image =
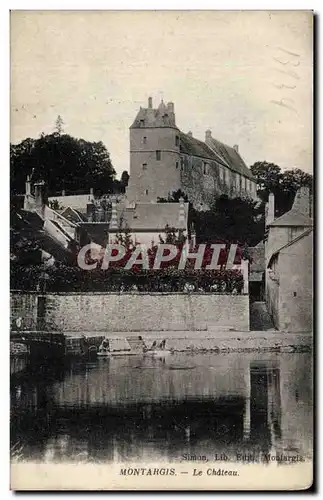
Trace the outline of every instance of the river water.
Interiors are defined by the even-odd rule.
[[[258,457],[264,454],[279,454],[312,459],[312,358],[310,354],[281,354],[233,353],[229,354],[176,354],[163,358],[137,356],[100,359],[90,362],[80,361],[52,369],[26,370],[11,379],[11,441],[12,459],[16,461],[49,462],[129,462],[156,461],[181,462],[193,457],[209,460],[222,453],[231,461],[248,454]]]

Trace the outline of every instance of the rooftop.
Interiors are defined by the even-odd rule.
[[[137,203],[134,208],[125,208],[117,211],[119,225],[124,224],[132,230],[148,230],[163,231],[166,225],[179,229],[180,227],[179,215],[180,203],[174,203]],[[188,211],[189,203],[183,203],[185,215],[184,226],[187,227]]]
[[[313,220],[309,217],[303,214],[292,208],[292,209],[278,218],[273,221],[269,226],[269,227],[292,226],[296,226],[313,227]]]

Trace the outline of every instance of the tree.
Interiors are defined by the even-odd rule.
[[[130,177],[128,172],[127,171],[123,171],[121,175],[120,182],[123,188],[125,189],[128,185],[129,179]]]
[[[64,123],[62,118],[59,114],[58,116],[55,123],[55,130],[57,133],[57,134],[61,135],[63,131],[63,127]]]
[[[65,134],[54,133],[47,135],[43,135],[38,139],[26,139],[19,144],[10,146],[11,181],[11,192],[17,194],[24,193],[26,177],[33,171],[33,182],[43,180],[47,183],[49,193],[54,194],[63,189],[73,191],[89,191],[92,187],[96,194],[109,193],[113,191],[113,185],[115,177],[115,171],[112,164],[109,153],[102,142],[89,142],[82,139],[77,139]]]
[[[184,202],[189,202],[188,197],[185,193],[185,192],[180,189],[179,189],[175,191],[168,195],[168,198],[164,198],[160,197],[157,198],[157,203],[164,203],[175,202],[179,202],[180,198],[182,198]]]
[[[209,211],[199,212],[195,211],[195,225],[197,242],[210,243],[222,242],[225,243],[234,243],[251,246],[255,245],[263,239],[264,235],[264,203],[257,202],[247,199],[235,198],[231,199],[226,195],[222,195],[215,200]]]
[[[184,234],[184,230],[182,229],[177,230],[176,228],[172,227],[171,227],[167,224],[165,227],[165,239],[160,235],[159,234],[159,239],[161,244],[166,244],[179,245],[180,247],[185,244],[186,238]]]
[[[276,216],[281,215],[289,210],[292,206],[296,192],[300,187],[309,187],[312,192],[313,184],[313,176],[299,169],[293,169],[284,171],[277,165],[263,161],[261,162],[257,162],[250,167],[252,174],[256,177],[258,186],[257,194],[263,202],[267,202],[269,193],[273,193],[275,197]]]

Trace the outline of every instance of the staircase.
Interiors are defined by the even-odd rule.
[[[276,331],[271,317],[268,312],[267,307],[265,302],[261,301],[257,301],[250,304],[250,331]]]

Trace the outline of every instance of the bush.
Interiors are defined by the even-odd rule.
[[[39,266],[32,266],[28,267],[16,265],[11,265],[11,289],[35,291],[60,292],[125,292],[130,291],[153,292],[204,292],[240,294],[243,288],[243,277],[240,270],[209,270],[203,269],[197,270],[188,268],[183,270],[179,270],[173,267],[156,270],[151,269],[147,270],[138,269],[128,270],[121,268],[113,268],[106,270],[96,269],[89,271],[75,267],[62,265],[58,267],[54,266],[46,270]]]

